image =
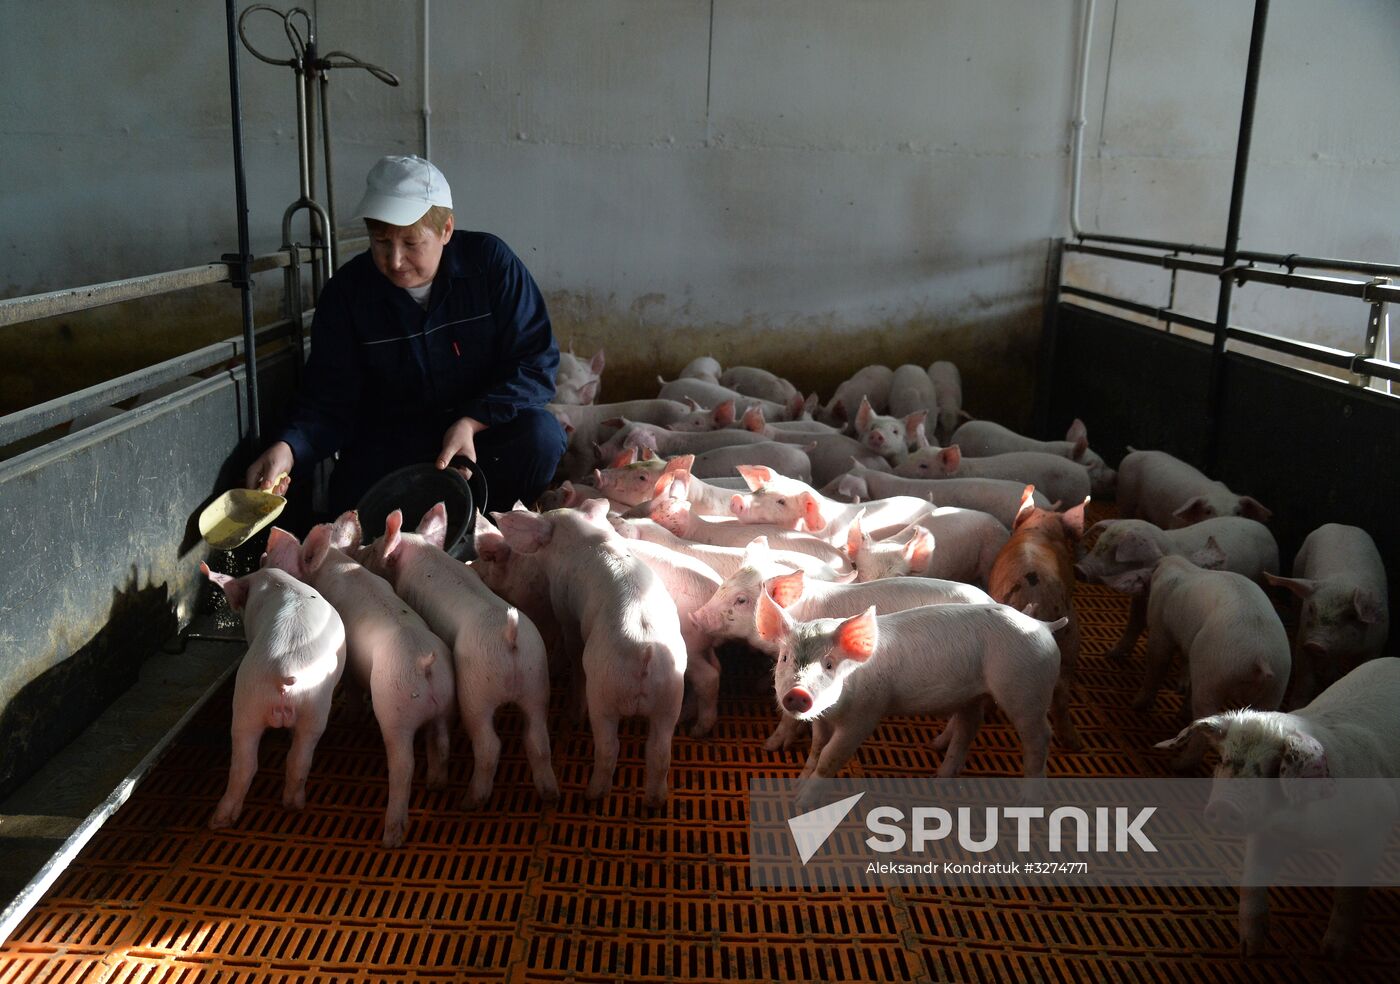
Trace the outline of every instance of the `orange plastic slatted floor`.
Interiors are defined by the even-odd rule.
[[[762,667],[728,659],[719,727],[707,739],[676,738],[672,800],[661,816],[639,811],[641,727],[626,731],[617,793],[601,813],[587,809],[580,796],[592,759],[589,735],[560,723],[554,755],[565,796],[557,807],[540,811],[520,747],[520,716],[509,711],[502,721],[506,748],[490,809],[472,816],[458,810],[470,761],[460,735],[449,789],[435,793],[415,783],[409,847],[389,852],[378,846],[386,791],[383,750],[373,718],[357,700],[341,699],[318,750],[305,812],[289,814],[278,805],[285,735],[264,738],[263,765],[236,830],[213,832],[204,828],[226,780],[230,686],[212,701],[122,810],[108,823],[0,951],[0,982],[220,982],[505,981],[562,982],[742,981],[1257,982],[1328,980],[1392,982],[1400,978],[1400,891],[1372,891],[1361,953],[1344,969],[1316,959],[1331,901],[1327,890],[1273,890],[1273,955],[1246,962],[1237,957],[1234,889],[911,889],[808,893],[756,890],[748,886],[746,792],[749,777],[797,775],[802,753],[764,753],[761,743],[776,718]],[[1085,646],[1074,717],[1086,744],[1079,754],[1052,748],[1051,775],[1169,775],[1164,756],[1149,746],[1177,731],[1179,699],[1167,694],[1151,714],[1128,709],[1142,669],[1142,649],[1122,665],[1101,658],[1127,616],[1125,598],[1082,585],[1078,600]],[[856,775],[929,775],[936,769],[927,720],[888,720],[860,750]],[[993,713],[973,748],[968,775],[1018,775],[1019,745],[1005,721]]]

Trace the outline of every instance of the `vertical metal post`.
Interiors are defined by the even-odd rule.
[[[1238,264],[1239,229],[1248,167],[1255,105],[1265,28],[1270,0],[1256,0],[1252,26],[1228,219],[1223,257],[1217,312],[1210,364],[1207,399],[1208,433],[1206,472],[1217,474],[1225,394],[1225,351],[1233,285],[1233,270]]]
[[[247,429],[251,456],[261,452],[261,440],[255,338],[251,289],[251,257],[249,243],[248,211],[241,106],[241,93],[237,54],[236,0],[226,0],[227,33],[236,198],[236,215],[238,235],[238,253],[231,265],[231,281],[241,292],[248,422]]]
[[[1046,267],[1041,341],[1033,409],[1032,434],[1045,435],[1049,433],[1052,397],[1056,376],[1056,357],[1058,337],[1058,320],[1062,271],[1064,238],[1053,238],[1051,242]]]
[[[1372,302],[1368,321],[1366,342],[1364,351],[1367,358],[1377,358],[1379,352],[1380,357],[1388,362],[1390,352],[1389,335],[1388,304],[1382,300]],[[1371,386],[1371,376],[1362,374],[1359,378],[1359,385],[1364,388]],[[1376,285],[1385,285],[1390,283],[1390,278],[1378,277],[1372,283]],[[1384,392],[1391,393],[1391,383],[1388,379],[1384,383]]]

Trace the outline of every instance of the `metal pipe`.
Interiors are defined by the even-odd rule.
[[[1207,396],[1208,429],[1207,433],[1206,470],[1209,474],[1217,471],[1222,413],[1225,399],[1224,356],[1229,327],[1228,323],[1234,282],[1231,272],[1238,262],[1239,231],[1247,174],[1264,36],[1270,0],[1255,0],[1255,5],[1247,64],[1223,258],[1225,270],[1221,272],[1214,338],[1212,348]]]
[[[236,0],[226,0],[227,36],[233,140],[238,242],[237,271],[230,270],[231,280],[240,290],[245,357],[248,417],[248,434],[250,456],[261,450],[255,332],[251,292],[252,284],[250,270],[248,212],[242,126],[241,97],[237,53]]]
[[[1085,105],[1087,97],[1090,52],[1095,0],[1084,0],[1079,50],[1080,60],[1075,115],[1071,122],[1072,132],[1071,165],[1070,227],[1073,235],[1079,237],[1083,235],[1079,221],[1079,202],[1082,179],[1083,133],[1085,126]]]
[[[422,104],[421,113],[422,123],[423,155],[425,159],[432,161],[430,119],[431,115],[430,92],[430,0],[423,0],[422,11],[423,44],[422,49]]]
[[[322,126],[323,155],[325,166],[326,188],[326,210],[329,256],[328,269],[332,273],[339,268],[338,239],[334,201],[331,133],[328,102],[328,87],[329,77],[327,72],[322,71],[320,75],[320,115]]]
[[[1400,381],[1400,365],[1381,359],[1369,359],[1346,351],[1231,325],[1228,332],[1230,338],[1273,351],[1297,356],[1317,363],[1352,372],[1365,371],[1377,377]],[[1065,285],[1060,288],[1061,295],[1079,297],[1099,303],[1163,320],[1170,319],[1190,327],[1211,333],[1215,327],[1213,323],[1183,314],[1076,287]]]
[[[241,358],[247,349],[243,337],[233,337],[108,381],[0,417],[0,447],[7,446],[96,409],[110,406],[185,375],[223,365]],[[264,344],[285,337],[289,332],[289,322],[282,321],[257,331],[257,342]]]
[[[1066,251],[1075,252],[1161,267],[1175,271],[1193,272],[1217,277],[1222,269],[1220,265],[1191,260],[1171,255],[1156,255],[1067,243],[1065,247]]]
[[[1368,320],[1366,341],[1364,352],[1371,359],[1376,358],[1379,348],[1383,347],[1385,360],[1389,362],[1389,330],[1388,305],[1385,300],[1377,300],[1372,302]],[[1359,378],[1359,386],[1369,387],[1371,383],[1371,376],[1363,373]],[[1374,286],[1382,286],[1389,282],[1384,278],[1378,278]],[[1388,393],[1392,390],[1388,380],[1383,390]]]
[[[1061,294],[1078,297],[1141,314],[1161,320],[1170,321],[1206,332],[1213,332],[1215,327],[1214,323],[1176,311],[1144,304],[1081,288],[1065,285],[1060,288]]]
[[[1254,263],[1263,263],[1285,267],[1290,271],[1297,268],[1320,269],[1359,273],[1375,276],[1400,275],[1400,266],[1356,260],[1320,257],[1301,254],[1288,254],[1243,250],[1236,253],[1238,260]],[[1218,247],[1095,233],[1083,233],[1077,237],[1083,241],[1100,242],[1173,252],[1212,256],[1224,256],[1224,250]],[[1077,244],[1067,244],[1068,249]]]
[[[39,294],[0,300],[0,327],[23,323],[196,287],[230,281],[233,263],[219,262],[194,267]],[[284,254],[268,254],[253,258],[249,266],[250,272],[257,273],[283,266],[288,262]]]

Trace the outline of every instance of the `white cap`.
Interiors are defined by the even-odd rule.
[[[368,173],[366,191],[353,217],[374,219],[396,226],[414,225],[433,206],[452,207],[451,191],[443,175],[432,163],[418,156],[390,156],[382,157]]]

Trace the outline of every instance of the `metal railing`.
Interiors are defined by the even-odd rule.
[[[0,417],[0,449],[94,410],[102,409],[183,376],[245,358],[247,343],[243,336],[235,336],[147,367]],[[0,328],[40,319],[71,314],[103,306],[154,297],[206,285],[232,282],[234,262],[218,262],[198,266],[70,289],[0,300]],[[317,250],[306,246],[294,246],[291,250],[254,257],[249,267],[252,273],[281,269],[288,272],[283,285],[289,292],[283,306],[289,317],[256,330],[254,346],[290,337],[294,346],[304,347],[303,312],[299,278],[290,275],[300,262],[308,262]]]
[[[1364,281],[1292,272],[1299,267],[1366,273],[1393,270],[1400,276],[1400,268],[1360,261],[1307,257],[1294,254],[1238,253],[1249,265],[1230,267],[1180,257],[1181,251],[1220,256],[1221,250],[1148,240],[1132,240],[1128,244],[1171,251],[1161,254],[1114,249],[1066,242],[1064,251],[1165,268],[1173,273],[1171,295],[1175,296],[1175,276],[1179,271],[1231,279],[1235,284],[1259,283],[1361,300],[1369,304],[1366,344],[1361,350],[1353,352],[1229,324],[1225,333],[1228,338],[1351,373],[1355,385],[1366,388],[1374,378],[1400,382],[1400,366],[1388,360],[1388,303],[1400,301],[1400,285],[1391,285],[1383,275]],[[1062,283],[1061,295],[1074,296],[1160,320],[1169,328],[1173,323],[1213,334],[1217,324],[1165,306],[1154,306]],[[1290,267],[1287,272],[1261,269],[1251,264],[1261,262]],[[1127,237],[1084,236],[1090,238],[1123,242]]]

